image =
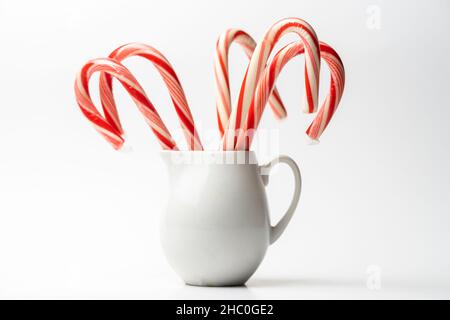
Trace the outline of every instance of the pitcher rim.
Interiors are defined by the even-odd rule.
[[[249,150],[251,151],[246,151],[242,150],[238,151],[231,151],[203,150],[162,150],[158,152],[161,154],[180,153],[200,153],[207,154],[205,153],[212,154],[255,154],[255,151]]]
[[[256,155],[254,151],[231,151],[189,150],[180,151],[176,150],[162,150],[160,153],[161,157],[167,161],[170,160],[174,164],[217,164],[240,165],[253,165],[258,164]]]

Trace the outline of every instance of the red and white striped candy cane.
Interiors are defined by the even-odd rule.
[[[327,44],[322,42],[320,45],[321,55],[327,63],[331,72],[330,87],[330,91],[323,104],[316,115],[313,121],[308,128],[306,132],[309,137],[314,140],[318,140],[328,125],[339,104],[343,94],[345,83],[345,70],[341,59],[335,50]]]
[[[222,150],[235,150],[236,136],[242,128],[243,122],[247,117],[248,111],[256,89],[257,84],[273,49],[276,44],[285,34],[293,32],[299,35],[306,48],[305,55],[305,74],[306,102],[305,111],[312,113],[316,110],[317,106],[320,65],[320,60],[319,43],[315,32],[311,26],[306,22],[298,18],[288,18],[279,21],[268,30],[261,41],[256,47],[246,72],[240,91],[236,108],[232,110],[226,134],[224,136],[222,142]]]
[[[303,44],[299,42],[293,42],[280,50],[274,57],[265,71],[257,87],[245,124],[243,132],[239,137],[236,149],[238,150],[249,149],[254,133],[257,128],[269,96],[275,85],[276,79],[284,67],[292,58],[305,52],[305,48]],[[320,49],[321,57],[325,60],[329,67],[331,72],[330,89],[329,93],[315,118],[307,130],[308,136],[314,140],[318,139],[330,121],[339,103],[343,93],[345,82],[345,74],[344,67],[340,58],[335,50],[325,43],[320,42]]]
[[[167,87],[184,133],[189,150],[204,150],[195,127],[194,120],[187,102],[186,96],[179,80],[173,68],[167,59],[157,50],[149,45],[138,43],[131,43],[119,47],[110,54],[109,57],[119,62],[121,62],[128,57],[135,56],[140,56],[152,62],[162,77]],[[111,76],[103,72],[100,76],[100,96],[105,116],[108,116],[116,126],[117,130],[122,131],[112,91],[112,85]]]
[[[90,60],[82,68],[77,75],[75,83],[75,93],[78,105],[85,116],[94,126],[97,131],[116,149],[120,149],[124,142],[122,132],[117,129],[114,123],[109,121],[110,118],[102,116],[93,103],[89,91],[89,80],[94,72],[103,72],[108,74],[117,79],[129,93],[143,115],[146,121],[156,136],[163,149],[174,150],[178,150],[175,142],[159,116],[156,110],[137,81],[127,68],[116,61],[108,58]]]
[[[216,91],[216,107],[218,124],[221,136],[222,137],[229,120],[231,109],[231,99],[229,78],[228,59],[229,49],[234,41],[244,49],[245,53],[250,60],[257,44],[250,35],[244,31],[239,29],[229,29],[220,35],[216,45],[216,52],[214,64]],[[275,87],[272,94],[269,98],[269,102],[277,118],[286,118],[286,111],[277,89]]]

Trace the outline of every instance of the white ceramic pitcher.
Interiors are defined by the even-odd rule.
[[[261,262],[268,246],[276,241],[285,229],[291,218],[299,201],[301,189],[301,177],[297,164],[288,156],[280,156],[266,165],[259,166],[254,152],[162,151],[162,157],[169,170],[170,192],[167,208],[162,218],[161,233],[162,247],[170,264],[186,284],[204,286],[228,286],[243,285],[255,271]],[[268,175],[271,168],[278,163],[285,163],[292,169],[295,180],[294,196],[287,211],[277,225],[271,227],[265,189],[268,182]]]

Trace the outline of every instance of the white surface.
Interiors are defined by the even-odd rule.
[[[259,1],[257,6],[250,1],[135,1],[0,1],[0,133],[2,144],[0,155],[0,298],[406,298],[450,298],[450,204],[449,103],[448,76],[450,72],[449,54],[450,6],[448,1]],[[285,233],[269,251],[259,269],[246,287],[217,289],[184,287],[164,260],[159,242],[159,215],[168,196],[167,175],[158,154],[158,146],[135,107],[121,88],[117,87],[117,99],[128,140],[134,152],[115,153],[89,125],[76,106],[73,91],[74,75],[86,60],[105,55],[124,42],[140,41],[153,45],[163,52],[175,67],[185,89],[203,139],[211,150],[218,142],[214,110],[213,51],[218,34],[229,27],[242,27],[258,39],[271,23],[285,16],[298,16],[312,23],[320,38],[335,47],[342,57],[347,71],[347,83],[341,106],[319,145],[309,146],[303,136],[311,117],[301,113],[303,62],[299,59],[291,63],[279,78],[278,87],[288,108],[289,118],[279,125],[268,112],[261,126],[279,130],[280,146],[258,157],[263,162],[282,152],[299,162],[304,184],[299,207]],[[125,63],[136,75],[170,128],[177,128],[177,123],[167,93],[152,67],[137,58]],[[273,175],[268,194],[274,220],[285,210],[293,189],[289,170],[281,167]],[[243,54],[233,48],[232,83],[235,92],[246,61]],[[321,97],[327,93],[328,71],[323,67]],[[381,280],[381,289],[370,284],[374,277]]]

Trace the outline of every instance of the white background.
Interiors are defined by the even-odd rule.
[[[0,8],[0,298],[416,298],[450,298],[450,202],[449,55],[450,5],[448,1],[218,1],[2,1]],[[339,52],[345,64],[347,75],[346,89],[341,105],[319,145],[308,145],[304,132],[312,117],[301,113],[303,89],[303,59],[297,59],[289,64],[279,79],[278,86],[289,111],[289,119],[279,124],[268,112],[260,126],[279,130],[280,144],[266,152],[259,150],[261,163],[281,153],[288,154],[298,162],[303,174],[304,187],[299,207],[284,235],[270,248],[261,266],[244,288],[198,288],[185,286],[167,264],[160,248],[158,224],[168,193],[167,175],[158,155],[159,147],[137,110],[122,88],[117,87],[117,101],[132,152],[116,153],[92,128],[77,107],[73,91],[75,74],[87,59],[104,56],[123,43],[138,41],[153,45],[164,53],[174,66],[182,82],[201,133],[209,149],[215,149],[219,141],[214,108],[213,57],[215,42],[220,33],[230,27],[244,28],[257,39],[278,19],[290,16],[303,18],[313,25],[320,39],[329,43]],[[169,128],[177,128],[177,120],[162,82],[150,64],[136,58],[124,62],[137,77],[160,112]],[[268,190],[273,219],[278,219],[287,205],[293,185],[288,169],[281,168],[275,172]],[[243,53],[232,47],[232,84],[235,94],[246,63]],[[371,291],[366,284],[371,273],[371,265],[380,271],[381,289]],[[329,71],[323,64],[321,98],[327,93]]]

